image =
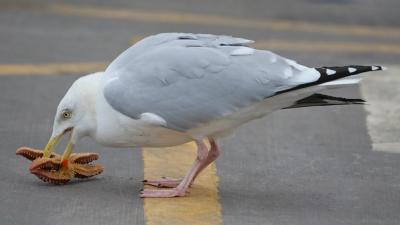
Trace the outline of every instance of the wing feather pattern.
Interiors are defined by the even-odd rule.
[[[106,99],[113,108],[132,118],[137,119],[144,113],[154,114],[166,121],[166,127],[181,131],[188,130],[222,117],[231,114],[239,109],[261,101],[280,91],[292,88],[298,85],[318,80],[319,74],[316,70],[301,65],[268,51],[258,50],[247,47],[252,41],[246,39],[222,36],[199,34],[166,33],[149,37],[139,42],[127,50],[111,63],[106,72],[106,84],[104,88],[104,94]]]

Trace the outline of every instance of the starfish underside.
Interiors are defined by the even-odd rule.
[[[96,164],[90,163],[99,158],[98,154],[94,153],[75,153],[71,154],[66,165],[62,165],[61,161],[61,157],[59,154],[53,153],[48,158],[43,156],[43,151],[26,147],[22,147],[16,150],[16,154],[22,156],[26,158],[32,162],[29,168],[30,172],[35,175],[40,179],[46,182],[54,184],[64,184],[71,180],[74,177],[83,179],[84,178],[88,178],[100,174],[104,170],[103,166]]]

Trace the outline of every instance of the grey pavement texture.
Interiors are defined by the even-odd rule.
[[[400,176],[398,175],[400,155],[396,154],[372,151],[368,134],[365,124],[365,112],[361,106],[322,107],[281,111],[263,119],[246,125],[239,130],[235,137],[225,141],[222,147],[224,151],[216,165],[221,179],[220,193],[223,204],[224,220],[225,224],[363,224],[399,224]],[[335,96],[357,96],[357,90],[343,90],[334,92]]]
[[[0,118],[2,125],[0,129],[0,139],[2,156],[0,158],[0,166],[1,170],[0,179],[1,200],[0,207],[0,225],[45,224],[144,224],[142,201],[138,196],[138,191],[142,189],[143,167],[141,152],[137,149],[117,149],[103,148],[92,141],[83,139],[79,144],[77,151],[86,152],[94,151],[99,153],[101,158],[98,162],[104,165],[106,169],[102,175],[95,178],[81,181],[72,181],[70,185],[58,186],[46,184],[29,174],[27,160],[15,156],[15,149],[22,145],[39,148],[43,148],[48,139],[55,107],[76,76],[69,77],[2,77],[0,84],[1,93],[0,98],[1,105]],[[60,144],[59,153],[61,153],[63,144]]]
[[[400,153],[400,140],[399,136],[400,130],[400,117],[398,104],[392,104],[400,102],[400,78],[399,74],[400,68],[392,66],[383,76],[371,76],[363,80],[363,84],[361,87],[362,94],[367,98],[369,103],[366,107],[366,111],[369,113],[367,117],[369,134],[373,143],[373,149],[379,151],[385,151],[389,152]]]
[[[239,129],[235,136],[222,140],[222,155],[216,163],[220,182],[220,201],[222,205],[224,224],[302,224],[307,225],[400,224],[400,174],[400,154],[373,151],[366,124],[366,112],[362,106],[335,106],[331,107],[285,110],[248,124]],[[8,225],[41,224],[45,225],[78,224],[144,224],[143,203],[138,195],[143,177],[143,162],[139,149],[117,149],[103,148],[87,138],[78,144],[78,151],[97,151],[102,158],[98,161],[106,166],[105,172],[96,178],[63,186],[54,186],[43,183],[28,173],[28,162],[15,156],[15,149],[23,145],[40,148],[47,142],[57,104],[67,89],[80,74],[72,76],[28,76],[0,76],[0,199],[0,224]],[[136,35],[176,31],[237,35],[252,39],[319,40],[332,40],[373,43],[378,42],[399,43],[399,38],[353,37],[332,37],[328,35],[219,27],[164,24],[62,16],[41,11],[40,6],[51,2],[42,0],[24,1],[0,1],[0,64],[19,63],[108,62],[129,46],[129,40]],[[172,0],[167,3],[163,0],[137,0],[97,1],[91,0],[84,4],[126,9],[171,10],[234,16],[245,18],[288,19],[326,23],[349,24],[360,24],[374,26],[400,26],[398,13],[399,1],[391,0],[384,1],[336,0],[267,1],[227,0],[216,1]],[[372,63],[394,64],[399,62],[399,56],[378,54],[331,54],[287,51],[277,52],[307,65],[367,64]],[[346,89],[329,93],[344,97],[359,97],[359,89]],[[68,3],[83,4],[75,0]]]

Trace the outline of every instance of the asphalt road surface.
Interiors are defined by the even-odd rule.
[[[135,40],[146,35],[163,32],[184,32],[226,34],[260,40],[263,46],[306,65],[381,64],[398,64],[400,55],[400,18],[397,11],[400,6],[398,1],[319,0],[283,1],[198,1],[190,0],[86,1],[84,6],[80,1],[0,1],[0,185],[0,225],[46,224],[147,224],[142,198],[137,197],[143,181],[143,163],[141,149],[113,149],[101,147],[88,138],[79,143],[80,151],[97,151],[101,156],[100,162],[107,168],[99,177],[80,182],[75,181],[63,186],[54,186],[43,183],[28,173],[28,161],[15,157],[15,149],[21,146],[44,147],[50,134],[53,118],[58,102],[75,79],[91,69],[79,69],[85,63],[107,64]],[[317,225],[400,224],[400,155],[394,152],[375,151],[368,130],[367,114],[363,106],[335,106],[331,107],[284,110],[241,127],[234,136],[222,140],[222,154],[216,164],[219,181],[219,200],[222,210],[221,219],[223,224],[268,224],[287,225],[292,224]],[[348,88],[329,93],[345,97],[361,97],[358,88]],[[61,72],[53,65],[65,66],[71,64],[79,72]],[[399,137],[400,132],[391,124],[390,137]],[[379,124],[396,123],[400,120],[385,120]],[[215,22],[210,22],[208,15],[214,15]],[[176,224],[173,220],[163,224]],[[40,70],[34,74],[32,67]]]

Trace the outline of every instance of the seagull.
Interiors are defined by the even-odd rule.
[[[220,138],[230,134],[241,125],[279,110],[302,107],[335,105],[362,104],[363,100],[330,96],[319,93],[324,90],[337,88],[357,84],[361,78],[354,75],[370,71],[384,70],[383,66],[361,66],[357,65],[313,68],[305,66],[266,50],[260,50],[250,47],[254,41],[228,36],[205,34],[177,33],[161,33],[143,39],[119,55],[104,71],[83,76],[75,81],[60,102],[55,115],[52,134],[43,152],[20,149],[19,154],[33,160],[30,171],[47,182],[65,183],[77,173],[71,172],[71,162],[90,161],[97,159],[97,155],[83,155],[80,160],[70,160],[74,147],[82,137],[89,136],[102,145],[114,147],[159,147],[174,146],[190,142],[197,143],[197,155],[191,168],[182,179],[174,179],[164,178],[152,180],[143,180],[145,184],[167,188],[159,189],[145,189],[140,193],[140,197],[177,197],[186,195],[190,186],[200,172],[216,159],[220,153],[218,142]],[[71,137],[62,156],[54,156],[53,150],[63,136],[68,133]],[[95,167],[92,173],[86,171],[87,176],[97,175],[103,168]],[[208,140],[210,148],[204,143]]]

